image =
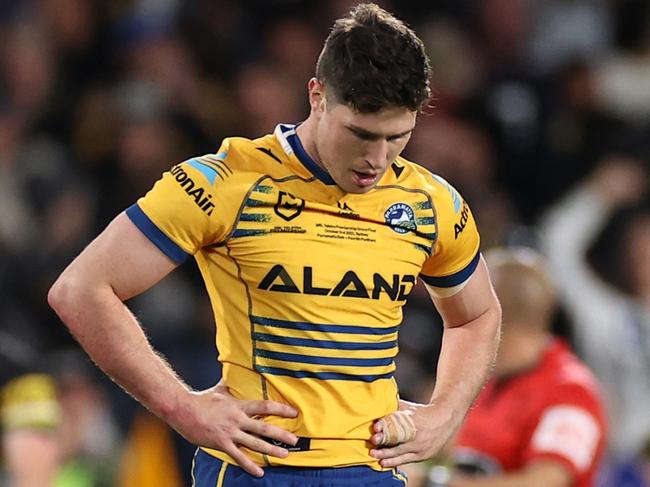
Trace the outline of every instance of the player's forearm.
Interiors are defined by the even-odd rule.
[[[154,352],[136,319],[108,285],[94,285],[64,274],[51,289],[48,298],[50,304],[78,341],[97,365],[117,383],[155,414],[167,420],[178,414],[183,398],[187,396],[189,389],[174,373],[168,364]]]
[[[501,316],[499,304],[495,301],[485,312],[475,319],[463,325],[445,329],[443,336],[442,346],[438,364],[438,369],[435,388],[430,402],[445,407],[454,416],[453,421],[459,426],[478,393],[483,386],[493,366],[498,346]]]

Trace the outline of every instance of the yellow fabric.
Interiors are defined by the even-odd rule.
[[[6,431],[24,428],[41,428],[52,429],[57,427],[61,420],[61,409],[56,394],[56,388],[54,380],[50,376],[43,374],[27,374],[18,377],[9,382],[3,387],[1,397],[1,410],[2,426]]]
[[[219,472],[216,487],[222,487],[223,485],[224,480],[227,468],[229,464],[225,462],[223,462]]]
[[[268,416],[266,420],[312,440],[309,451],[291,452],[287,459],[271,459],[249,453],[259,465],[336,466],[364,464],[380,469],[378,462],[369,455],[372,421],[398,409],[398,391],[393,377],[398,327],[402,319],[402,307],[421,272],[426,278],[467,279],[464,273],[476,260],[480,240],[468,207],[451,186],[414,163],[400,157],[368,194],[348,194],[314,175],[288,139],[296,136],[291,126],[278,126],[274,134],[255,140],[239,138],[226,139],[218,153],[192,159],[173,167],[137,205],[161,233],[186,253],[194,255],[209,292],[217,325],[217,344],[225,382],[237,398],[269,399],[293,405],[301,412],[295,420]],[[226,454],[206,449],[219,458],[233,462]]]
[[[181,478],[172,441],[170,428],[157,418],[146,412],[140,412],[136,416],[124,447],[117,480],[116,487],[181,487],[185,485]]]

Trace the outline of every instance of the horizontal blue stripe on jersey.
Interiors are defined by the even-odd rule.
[[[155,225],[136,203],[125,210],[125,212],[130,219],[141,232],[166,255],[177,264],[181,264],[190,256],[188,254]]]
[[[273,205],[260,200],[256,200],[252,198],[248,198],[246,201],[245,206],[249,207],[272,206]]]
[[[301,338],[278,336],[261,333],[253,333],[253,339],[265,342],[275,343],[295,346],[347,350],[384,350],[393,348],[397,346],[397,340],[393,340],[388,342],[371,343],[355,342],[343,342],[327,340],[321,340]]]
[[[232,233],[232,238],[246,237],[251,236],[257,236],[264,235],[269,233],[269,231],[264,229],[237,229]]]
[[[373,382],[379,379],[391,378],[393,374],[392,372],[378,375],[357,375],[340,373],[328,372],[297,371],[286,369],[273,367],[257,366],[256,368],[259,372],[272,375],[276,375],[287,376],[297,378],[312,378],[324,380],[347,380],[354,381]]]
[[[435,287],[446,288],[453,287],[462,283],[470,277],[475,270],[480,260],[480,252],[477,253],[470,263],[463,269],[451,275],[442,277],[433,277],[419,274],[423,281],[430,285]]]
[[[393,363],[393,357],[383,358],[351,358],[329,357],[321,357],[298,354],[272,351],[260,349],[256,349],[254,354],[260,357],[288,362],[306,363],[324,365],[347,366],[358,366],[362,367],[385,366]]]
[[[253,188],[253,192],[257,192],[265,194],[271,194],[273,191],[273,186],[267,185],[258,184]]]
[[[272,218],[270,214],[254,213],[244,213],[240,215],[239,220],[245,222],[269,222]]]
[[[435,217],[421,217],[416,219],[416,223],[419,225],[432,225],[436,223],[436,221]]]
[[[323,324],[304,322],[298,322],[283,320],[252,316],[251,321],[256,324],[264,326],[275,327],[308,331],[357,334],[382,335],[389,335],[395,333],[399,327],[397,326],[385,328],[378,327],[328,324]]]

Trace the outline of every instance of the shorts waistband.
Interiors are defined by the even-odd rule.
[[[303,478],[336,479],[340,482],[348,479],[350,484],[354,484],[360,480],[366,478],[371,474],[377,479],[385,477],[389,478],[394,476],[395,472],[392,470],[377,471],[366,465],[359,465],[357,466],[327,467],[308,467],[286,466],[274,466],[262,467],[265,471],[274,475]],[[197,449],[196,458],[202,461],[214,462],[220,464],[225,461],[211,455],[199,448]],[[234,464],[225,462],[235,468],[241,468]]]

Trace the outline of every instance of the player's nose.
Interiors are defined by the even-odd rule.
[[[374,141],[368,146],[365,159],[374,169],[381,170],[385,168],[388,162],[389,145],[387,139],[381,139]]]

